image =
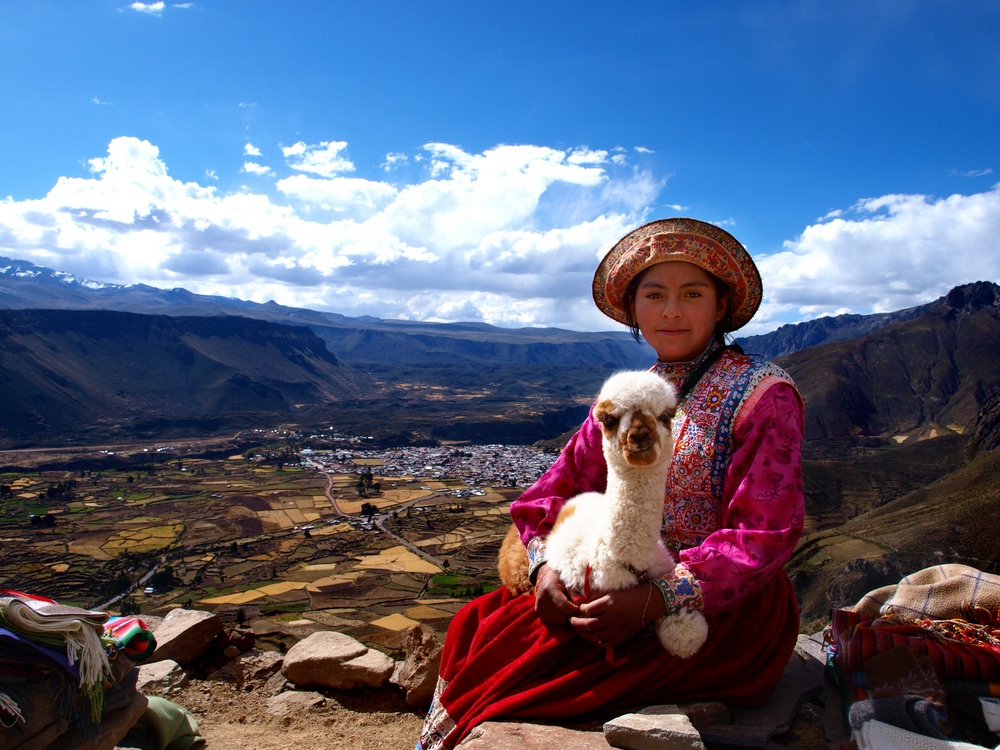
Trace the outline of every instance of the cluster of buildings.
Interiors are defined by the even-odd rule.
[[[326,452],[306,450],[300,452],[309,463],[321,465],[327,471],[339,473],[354,473],[370,469],[382,477],[424,479],[460,479],[470,487],[488,486],[495,487],[525,487],[530,485],[555,461],[556,455],[525,446],[495,445],[467,445],[459,447],[407,447],[365,450],[337,450]]]

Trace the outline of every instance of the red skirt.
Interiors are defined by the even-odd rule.
[[[475,726],[490,719],[554,721],[598,713],[619,713],[636,706],[705,700],[721,701],[731,705],[759,705],[770,695],[787,664],[798,635],[798,605],[788,577],[782,572],[766,587],[748,597],[736,610],[707,615],[709,638],[696,655],[683,660],[666,652],[650,630],[616,649],[613,667],[604,649],[581,639],[570,626],[548,626],[535,615],[533,595],[512,596],[504,587],[472,601],[458,612],[449,627],[443,651],[438,689],[417,748],[432,750],[454,747]]]

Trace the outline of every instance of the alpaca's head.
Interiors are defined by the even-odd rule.
[[[630,371],[615,374],[605,382],[599,395],[594,415],[602,425],[604,450],[610,469],[623,463],[633,467],[648,467],[669,460],[672,451],[671,420],[675,412],[677,403],[673,387],[658,375],[648,371]]]

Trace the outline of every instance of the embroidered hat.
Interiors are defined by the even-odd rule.
[[[629,284],[640,272],[655,264],[671,261],[685,261],[701,267],[725,283],[731,292],[730,308],[731,330],[739,329],[751,319],[759,307],[762,296],[762,282],[757,268],[748,252],[732,235],[717,226],[689,218],[673,218],[653,221],[634,230],[617,242],[600,262],[593,279],[593,297],[599,309],[614,320],[627,324],[624,297]]]

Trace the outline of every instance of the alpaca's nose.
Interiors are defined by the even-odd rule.
[[[653,434],[644,420],[633,419],[626,437],[627,443],[632,450],[644,451],[650,448],[654,441]]]

